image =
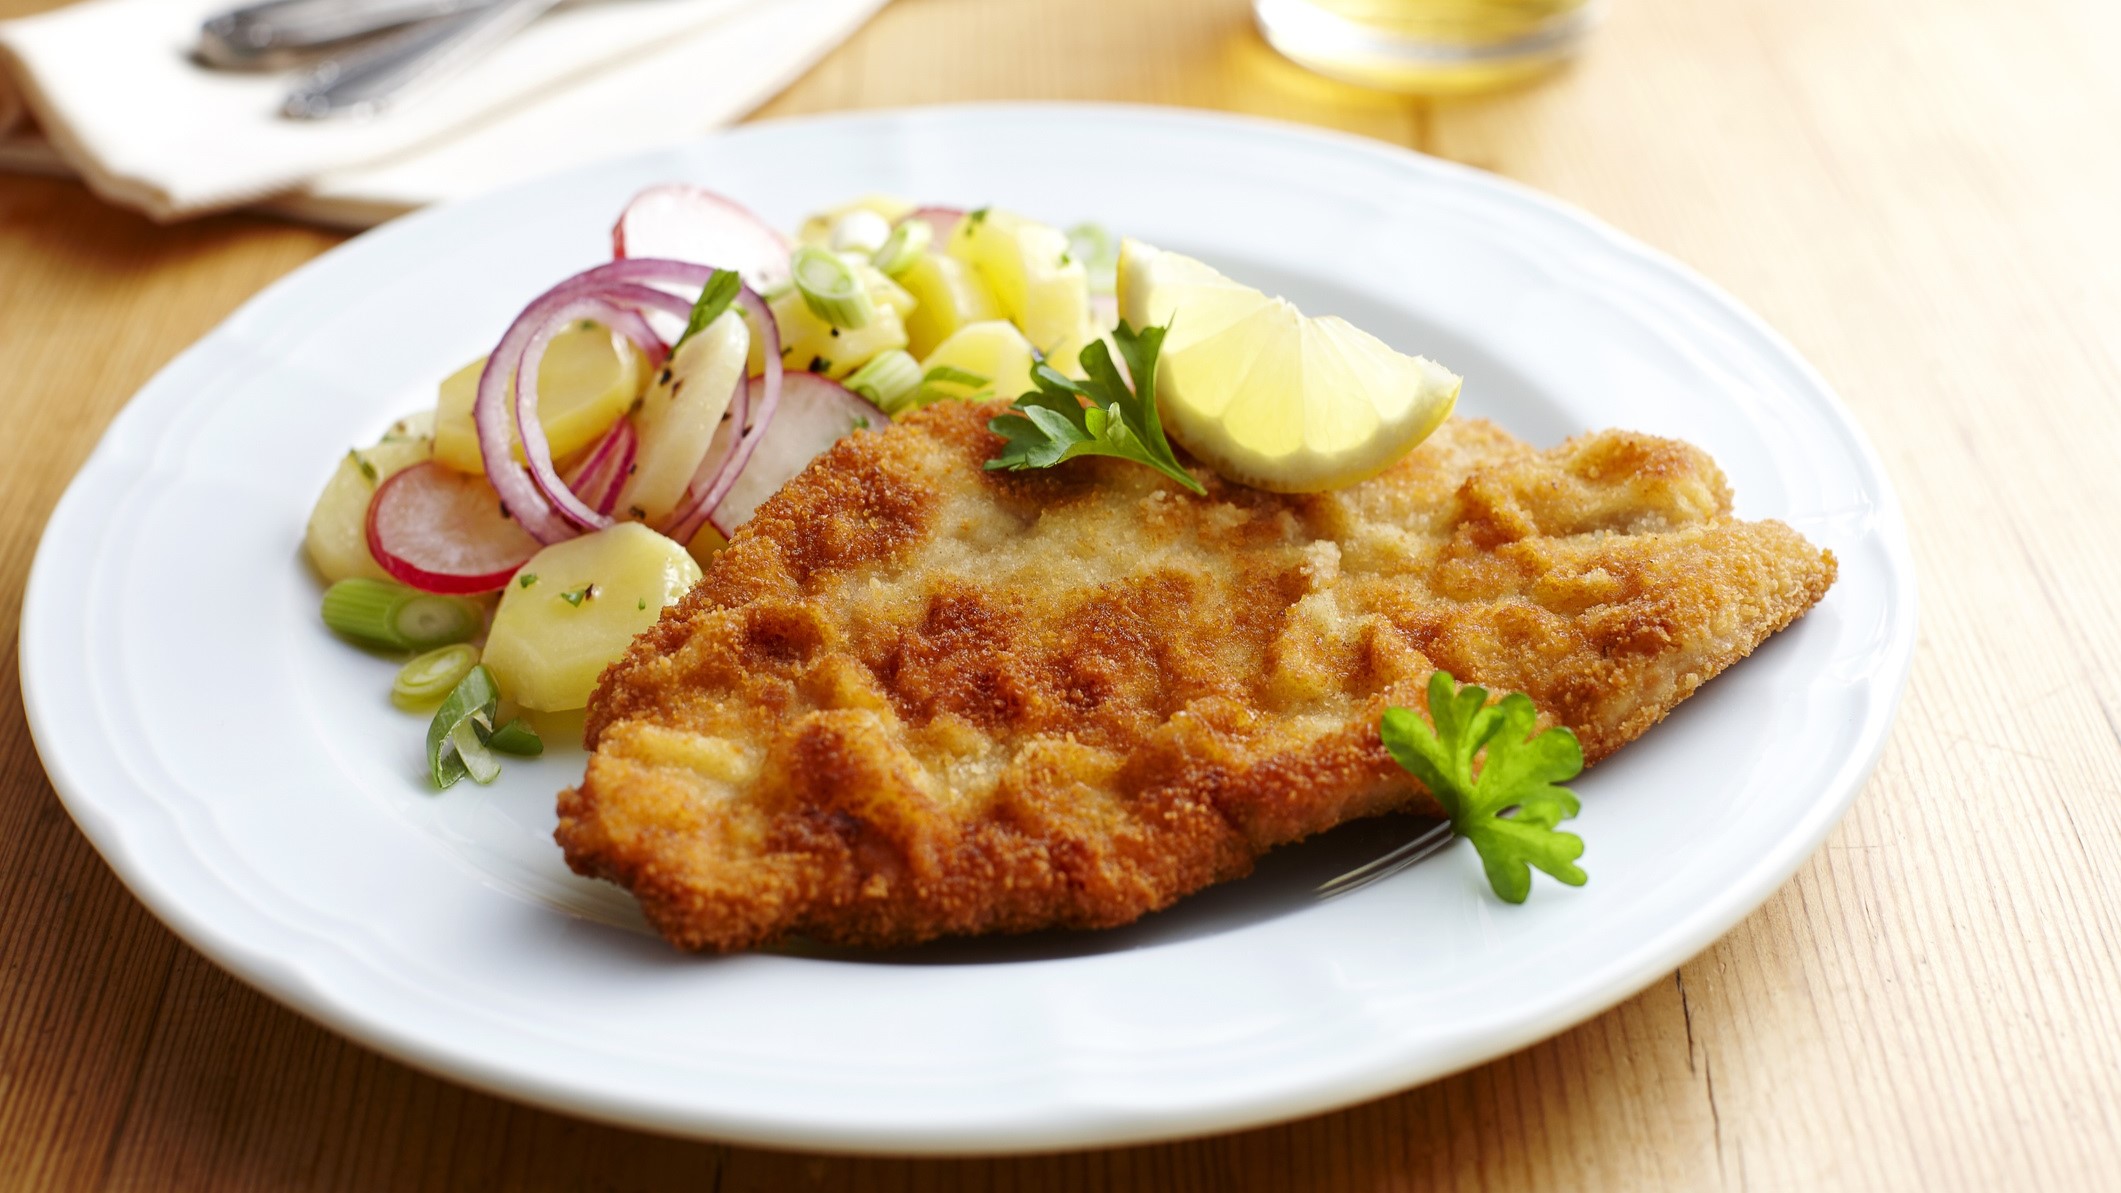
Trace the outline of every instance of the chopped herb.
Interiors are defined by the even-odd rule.
[[[1019,470],[1051,467],[1078,456],[1099,455],[1134,460],[1204,496],[1206,489],[1179,465],[1161,427],[1155,396],[1155,364],[1166,327],[1148,327],[1137,333],[1123,320],[1113,335],[1137,385],[1131,390],[1119,373],[1103,340],[1093,340],[1078,356],[1088,379],[1076,382],[1042,362],[1033,367],[1037,390],[1018,397],[1008,411],[987,424],[1006,440],[1000,454],[986,462],[986,468]]]
[[[523,573],[518,576],[518,583],[521,588],[527,588],[536,583],[538,578],[536,574],[530,573]]]
[[[870,420],[865,416],[857,416],[854,422],[855,428],[861,430],[868,430],[871,426]]]
[[[637,609],[645,611],[647,603],[644,597],[638,599],[637,604]]]
[[[991,208],[984,206],[972,210],[966,214],[965,219],[969,226],[976,228],[983,224],[990,212]]]
[[[560,593],[561,598],[573,606],[578,607],[587,599],[594,595],[594,585],[579,589]]]
[[[1439,670],[1431,675],[1426,696],[1433,728],[1410,708],[1387,708],[1380,723],[1381,740],[1398,764],[1423,782],[1449,816],[1455,833],[1472,841],[1493,891],[1506,902],[1521,903],[1529,896],[1533,866],[1568,885],[1582,886],[1588,875],[1574,863],[1584,849],[1581,838],[1554,828],[1580,811],[1579,799],[1558,784],[1578,775],[1584,765],[1580,745],[1570,729],[1558,726],[1533,735],[1538,714],[1529,696],[1511,692],[1491,707],[1485,688],[1458,685],[1450,674]],[[1473,777],[1474,756],[1484,750],[1477,778]]]
[[[807,370],[819,374],[830,372],[832,362],[820,356],[813,356]]]
[[[374,465],[357,450],[350,450],[348,454],[364,477],[373,485],[379,481],[379,474]]]
[[[742,284],[738,275],[732,271],[718,269],[711,274],[696,301],[685,329],[670,350],[672,359],[688,339],[705,328],[727,310],[740,291]],[[666,368],[663,375],[666,385],[671,371]]]

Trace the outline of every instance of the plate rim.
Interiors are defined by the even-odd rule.
[[[114,417],[46,520],[26,581],[18,629],[21,690],[33,744],[63,805],[129,892],[184,941],[233,975],[315,1022],[420,1070],[500,1096],[638,1129],[827,1152],[986,1154],[1111,1146],[1226,1132],[1333,1110],[1451,1075],[1554,1035],[1617,1005],[1707,947],[1775,893],[1818,848],[1860,792],[1884,751],[1907,686],[1919,624],[1918,593],[1904,515],[1890,475],[1855,415],[1821,374],[1768,322],[1686,264],[1561,200],[1499,175],[1349,133],[1256,116],[1132,104],[1025,102],[927,105],[795,116],[751,123],[551,174],[402,217],[319,255],[266,286],[156,372]],[[61,551],[47,533],[74,504],[88,499],[88,482],[140,411],[136,399],[166,384],[254,311],[277,302],[286,288],[370,238],[413,234],[429,221],[453,219],[458,208],[502,203],[561,179],[721,140],[766,136],[790,126],[1026,118],[1163,123],[1319,142],[1398,168],[1440,173],[1463,187],[1493,191],[1594,235],[1606,250],[1663,273],[1751,335],[1818,397],[1875,490],[1877,501],[1868,532],[1885,561],[1885,602],[1895,615],[1866,710],[1864,730],[1800,822],[1753,859],[1732,883],[1630,956],[1626,974],[1607,981],[1596,997],[1517,1023],[1445,1063],[1377,1067],[1363,1081],[1335,1081],[1330,1089],[1292,1089],[1242,1108],[1143,1112],[1121,1124],[1093,1114],[1003,1136],[962,1136],[945,1129],[904,1138],[864,1136],[805,1124],[751,1122],[622,1099],[603,1099],[467,1053],[439,1049],[390,1020],[367,1016],[316,985],[297,967],[265,955],[152,879],[145,861],[104,814],[61,755],[63,730],[49,719],[45,651],[34,639]]]

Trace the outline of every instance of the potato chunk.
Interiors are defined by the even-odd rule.
[[[366,541],[367,509],[378,486],[397,472],[429,459],[431,447],[431,418],[423,413],[395,424],[376,445],[348,452],[327,482],[310,516],[305,535],[306,554],[327,584],[355,577],[390,579],[370,553]]]
[[[625,413],[641,393],[649,372],[639,350],[601,325],[586,320],[555,335],[539,368],[538,413],[553,459],[562,459],[594,443]],[[448,377],[440,384],[434,432],[434,458],[455,470],[476,476],[484,471],[473,414],[478,386],[486,361],[482,356]],[[520,462],[524,459],[520,440],[512,437],[514,457]]]
[[[482,660],[494,674],[504,696],[529,709],[550,712],[584,708],[602,670],[622,655],[635,636],[654,624],[665,606],[680,599],[703,574],[685,547],[637,523],[623,522],[606,529],[544,548],[529,560],[507,586],[493,620]]]

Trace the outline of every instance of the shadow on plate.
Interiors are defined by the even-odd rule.
[[[988,965],[1060,960],[1155,947],[1213,935],[1302,910],[1317,903],[1316,888],[1418,837],[1436,822],[1428,817],[1400,814],[1351,822],[1297,844],[1271,851],[1248,877],[1215,886],[1134,923],[1114,929],[1040,932],[1021,935],[946,940],[908,949],[884,951],[854,950],[800,940],[775,951],[780,955],[846,963],[897,965]]]

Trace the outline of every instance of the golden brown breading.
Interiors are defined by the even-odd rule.
[[[1354,818],[1429,802],[1380,747],[1377,720],[1388,702],[1414,706],[1432,669],[1533,698],[1548,721],[1571,726],[1594,761],[1640,734],[1700,685],[1811,607],[1834,579],[1835,560],[1780,523],[1734,521],[1724,476],[1702,452],[1683,443],[1610,430],[1538,452],[1485,422],[1453,421],[1383,477],[1337,493],[1290,498],[1233,486],[1197,468],[1210,493],[1196,499],[1139,465],[1094,458],[1027,474],[983,471],[999,440],[984,427],[997,408],[945,403],[840,443],[762,507],[692,591],[605,673],[589,709],[590,760],[582,786],[561,794],[558,838],[573,869],[628,886],[662,934],[686,949],[740,950],[792,935],[876,947],[957,934],[1121,925],[1209,884],[1245,874],[1263,851]]]

